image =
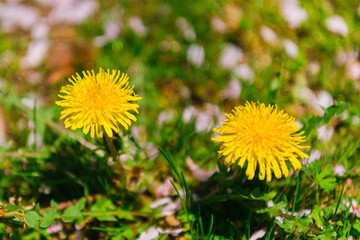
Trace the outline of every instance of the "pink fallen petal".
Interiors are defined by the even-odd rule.
[[[201,182],[206,182],[208,180],[209,176],[209,175],[205,170],[201,169],[198,165],[194,163],[190,157],[187,157],[186,159],[186,163],[190,170],[191,170],[192,174],[196,180],[197,180]]]

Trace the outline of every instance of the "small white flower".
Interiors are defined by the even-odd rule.
[[[211,130],[214,124],[213,116],[207,112],[198,112],[195,123],[196,132],[207,132]]]
[[[325,142],[328,142],[331,138],[334,132],[334,128],[332,127],[331,127],[328,129],[326,125],[322,126],[317,129],[318,136],[318,140],[319,139]]]
[[[34,109],[35,105],[35,99],[29,98],[22,98],[21,101],[21,103],[29,109]],[[33,121],[29,121],[29,123],[30,125],[30,122],[33,123]]]
[[[10,32],[16,29],[16,27],[20,27],[24,30],[28,30],[30,29],[37,24],[39,17],[39,13],[37,9],[25,5],[13,3],[0,3],[0,18],[3,29],[1,29],[5,32]]]
[[[315,106],[316,110],[323,115],[324,114],[324,110],[320,107],[327,108],[333,105],[334,103],[332,96],[326,91],[322,90],[317,94],[317,106]]]
[[[277,42],[278,40],[278,38],[276,34],[273,30],[266,26],[262,26],[260,30],[260,34],[264,41],[268,43],[273,44]]]
[[[305,166],[311,163],[316,160],[319,160],[321,156],[321,152],[320,154],[319,150],[315,149],[313,149],[309,157],[309,159],[305,158],[304,159],[302,163]]]
[[[199,67],[200,66],[203,64],[205,55],[204,48],[201,46],[197,44],[194,44],[190,46],[187,52],[187,60],[192,64]]]
[[[98,4],[93,0],[84,0],[80,1],[70,0],[66,1],[52,1],[53,8],[49,14],[49,18],[50,22],[55,23],[59,23],[63,22],[71,24],[79,24],[83,22],[97,10]]]
[[[308,70],[310,74],[314,75],[318,73],[321,67],[319,62],[315,61],[311,61],[308,65]]]
[[[144,149],[147,154],[149,159],[152,160],[156,158],[157,158],[159,153],[157,148],[151,143],[148,144],[147,143],[145,148],[146,149]]]
[[[175,117],[176,115],[176,111],[172,109],[166,109],[168,110],[164,110],[161,112],[160,113],[158,117],[158,124],[161,125],[164,123],[168,123],[172,121]]]
[[[343,165],[339,164],[337,164],[334,168],[334,175],[337,176],[343,176],[346,171],[345,167]]]
[[[180,210],[182,208],[181,201],[179,198],[177,199],[173,202],[171,202],[167,204],[162,208],[161,212],[163,216],[167,216],[172,215],[177,211],[175,210]]]
[[[161,228],[157,228],[157,231],[158,229],[159,233],[164,234],[169,234],[174,237],[178,236],[183,230],[182,228],[168,229],[165,230]]]
[[[281,10],[282,14],[288,24],[289,28],[296,28],[303,22],[307,20],[308,16],[306,10],[300,7],[298,1],[296,0],[284,0],[282,1]]]
[[[329,17],[326,21],[326,26],[328,30],[334,33],[344,36],[348,35],[348,26],[342,17],[337,15],[336,15]]]
[[[196,114],[196,108],[192,106],[188,106],[190,107],[185,108],[182,116],[183,117],[183,121],[184,123],[188,123],[193,119],[195,118]]]
[[[225,33],[227,31],[227,27],[226,25],[220,18],[216,17],[212,17],[211,20],[211,25],[214,30],[220,33]]]
[[[169,196],[173,191],[174,190],[172,185],[170,181],[174,180],[170,177],[167,177],[164,181],[164,183],[157,187],[156,192],[157,195],[160,196]]]
[[[47,227],[46,232],[49,234],[53,234],[63,230],[63,225],[59,222],[58,222],[53,225]]]
[[[144,25],[142,19],[136,16],[132,16],[134,17],[130,17],[128,21],[129,27],[140,37],[144,37],[147,33],[147,29]]]
[[[238,64],[233,70],[234,75],[239,78],[243,80],[248,83],[253,83],[254,81],[254,73],[250,66],[246,64]]]
[[[302,211],[302,215],[310,215],[312,210],[310,209],[305,209]]]
[[[228,83],[227,87],[222,92],[223,97],[229,99],[238,99],[240,96],[242,87],[241,86],[240,82],[236,79],[231,79]]]
[[[290,57],[294,59],[298,56],[298,46],[292,41],[288,39],[287,39],[283,41],[283,43],[285,50],[286,54]]]
[[[271,200],[270,201],[266,201],[268,202],[266,203],[268,208],[275,206],[274,202]]]
[[[266,230],[268,229],[265,228],[263,228],[259,230],[258,231],[251,235],[250,240],[254,240],[261,239],[266,234]]]
[[[205,182],[209,179],[209,175],[206,171],[202,169],[196,164],[193,161],[190,157],[187,157],[186,159],[186,163],[190,170],[191,170],[192,174],[196,180],[200,181],[201,182]]]
[[[96,37],[93,41],[95,46],[101,47],[110,41],[114,39],[119,35],[120,31],[120,24],[113,22],[108,22],[105,27],[105,31],[104,35]]]
[[[44,39],[45,40],[35,40],[31,42],[30,43],[28,47],[27,54],[21,61],[22,66],[25,67],[38,67],[41,63],[44,57],[48,50],[49,46],[49,45],[48,41]]]
[[[360,206],[358,206],[357,200],[356,202],[353,198],[349,212],[352,213],[354,213],[359,219],[360,215]]]
[[[114,39],[119,35],[121,26],[119,23],[114,22],[110,22],[106,24],[105,29],[105,36],[106,36],[110,39]]]
[[[351,78],[355,80],[360,79],[360,62],[356,62],[358,61],[350,63],[348,68],[347,69],[347,73],[349,76]]]
[[[48,24],[41,22],[37,24],[31,29],[31,34],[32,38],[38,40],[42,39],[46,39],[48,35],[48,33],[50,28]]]
[[[141,234],[138,239],[139,240],[150,240],[157,239],[159,237],[159,233],[158,230],[153,227],[151,227],[145,232],[141,233]]]
[[[243,57],[243,53],[241,49],[238,47],[232,44],[226,44],[221,54],[219,61],[219,65],[224,69],[230,69],[237,65],[239,61],[241,61]]]
[[[157,200],[152,203],[151,202],[150,208],[157,208],[164,205],[171,203],[173,201],[168,197],[164,197],[166,198],[162,198]]]
[[[279,216],[278,215],[275,219],[280,223],[283,223],[284,219],[283,217]]]

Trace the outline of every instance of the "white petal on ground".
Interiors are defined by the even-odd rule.
[[[161,125],[164,123],[168,123],[172,121],[175,117],[176,115],[176,111],[172,109],[168,109],[161,111],[158,117],[158,124]]]
[[[145,232],[141,233],[141,234],[138,239],[139,240],[150,240],[157,239],[159,237],[159,233],[157,229],[153,227],[151,227]]]
[[[334,168],[334,175],[337,176],[342,176],[344,175],[346,171],[345,167],[341,164],[337,164]]]
[[[216,17],[212,17],[210,22],[213,29],[218,32],[221,33],[225,33],[227,31],[227,27],[224,21],[223,22],[220,18]]]
[[[283,41],[283,46],[284,44],[285,51],[288,56],[292,58],[296,58],[298,55],[298,46],[292,41],[288,39],[287,39]]]
[[[278,40],[278,38],[276,34],[273,30],[266,26],[262,26],[260,29],[260,34],[264,41],[268,43],[273,44],[277,42]]]
[[[350,211],[350,213],[354,213],[359,219],[360,216],[360,206],[358,206],[357,200],[356,202],[353,198],[351,205],[349,213]]]
[[[325,90],[321,90],[317,95],[317,104],[319,105],[318,109],[319,111],[324,112],[320,107],[327,108],[333,105],[334,103],[332,96],[326,91]]]
[[[197,180],[201,182],[205,182],[209,179],[209,175],[206,171],[202,169],[196,164],[193,161],[190,157],[187,157],[186,159],[186,163],[190,170],[191,170],[193,177]]]
[[[59,2],[53,4],[53,8],[49,14],[49,20],[53,23],[61,23],[63,22],[71,24],[75,24],[77,25],[83,22],[93,14],[94,14],[98,7],[98,3],[93,0],[81,0],[83,1],[75,0],[64,0],[62,1],[52,1],[55,2]]]
[[[350,63],[348,67],[347,68],[347,73],[351,79],[355,80],[360,79],[360,62],[356,62],[358,61]]]
[[[326,26],[328,30],[336,34],[338,34],[344,36],[348,35],[348,26],[342,17],[337,15],[336,15],[329,17],[326,21]]]
[[[231,79],[228,83],[227,87],[222,91],[222,94],[225,99],[238,99],[240,96],[242,87],[240,81],[236,79]]]
[[[47,52],[49,47],[49,44],[47,40],[37,40],[30,42],[30,43],[28,47],[27,54],[21,61],[22,66],[25,67],[38,67],[41,63],[43,59],[43,58]]]
[[[305,166],[311,163],[316,160],[319,160],[321,156],[321,152],[320,154],[319,150],[315,149],[313,149],[309,157],[310,158],[304,158],[303,162],[301,163]]]
[[[28,30],[30,29],[37,24],[39,17],[39,13],[37,9],[25,5],[14,3],[0,3],[0,18],[2,26],[2,31],[6,32],[10,32],[17,28],[18,27],[22,28],[24,30]]]
[[[196,114],[196,108],[192,106],[188,106],[190,107],[185,108],[183,112],[182,118],[184,123],[188,123],[193,119],[195,118]]]
[[[187,51],[187,60],[192,64],[196,66],[200,66],[203,64],[205,56],[205,52],[203,47],[202,46],[197,44],[194,44],[190,46]]]
[[[330,141],[331,138],[334,132],[334,128],[332,127],[329,128],[325,125],[320,127],[317,130],[318,135],[318,139],[319,139],[324,142],[326,142]]]
[[[307,20],[308,16],[306,10],[302,8],[297,0],[283,0],[281,6],[281,12],[285,20],[288,24],[289,29],[290,28],[297,28],[303,22]]]
[[[151,202],[150,208],[157,208],[164,205],[171,203],[173,201],[168,197],[164,197],[166,198],[162,198],[157,200],[152,203]]]
[[[165,230],[159,227],[159,228],[156,229],[160,232],[158,233],[165,234],[169,234],[174,237],[178,236],[183,230],[182,228],[168,229]]]
[[[176,211],[181,209],[182,208],[181,201],[179,198],[177,199],[173,202],[171,202],[167,204],[162,208],[161,212],[163,216],[166,216],[173,215]]]
[[[241,49],[238,47],[232,44],[226,44],[220,56],[219,61],[219,65],[224,69],[230,69],[237,65],[239,61],[241,61],[243,57],[243,53]]]
[[[270,201],[266,201],[268,202],[266,203],[268,208],[275,206],[274,202],[272,200],[268,200]]]
[[[136,16],[134,16],[129,18],[128,23],[129,26],[138,36],[143,37],[147,34],[147,28],[145,27],[141,18]]]
[[[268,229],[265,228],[263,228],[259,230],[258,231],[251,235],[250,240],[255,240],[260,239],[266,234],[266,230]]]
[[[195,125],[197,133],[202,132],[208,132],[212,129],[214,124],[213,115],[212,115],[207,112],[198,112],[196,119]]]
[[[234,75],[239,78],[245,81],[245,82],[252,83],[254,82],[254,73],[250,66],[246,64],[238,64],[233,70]]]
[[[157,187],[156,192],[157,195],[160,196],[168,196],[172,194],[170,193],[172,193],[174,189],[170,181],[170,180],[172,181],[174,180],[170,177],[167,177],[164,181],[164,183]]]
[[[31,34],[32,38],[37,40],[41,39],[45,39],[47,38],[50,27],[48,24],[41,22],[37,24],[31,29]]]
[[[53,225],[47,227],[46,232],[49,234],[53,234],[63,230],[63,225],[59,222],[58,222]]]

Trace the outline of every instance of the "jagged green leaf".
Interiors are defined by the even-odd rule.
[[[80,221],[83,217],[82,211],[85,206],[86,202],[86,200],[85,198],[81,198],[75,205],[72,205],[65,210],[61,217],[61,219],[65,222],[71,222],[77,220],[79,220]]]
[[[29,211],[24,214],[25,216],[26,221],[29,227],[32,228],[37,228],[39,225],[39,218],[40,218],[39,214],[35,211]]]
[[[312,224],[312,220],[309,218],[294,218],[294,220],[287,220],[283,223],[281,223],[277,221],[276,223],[287,232],[290,233],[292,233],[296,231],[300,233],[302,233],[307,232],[310,228],[310,224]]]
[[[323,227],[324,225],[324,221],[322,216],[321,215],[322,210],[321,210],[320,206],[316,205],[315,205],[312,211],[311,215],[313,219],[314,219],[316,223]]]
[[[333,173],[334,169],[328,166],[324,166],[326,167],[319,173],[321,174],[317,174],[315,178],[315,182],[323,189],[328,193],[329,192],[337,187],[336,178],[332,177],[331,177]]]
[[[272,207],[265,208],[257,211],[257,213],[268,213],[272,215],[276,216],[280,213],[278,212],[281,212],[285,207],[286,209],[287,203],[283,202],[280,202],[276,204]]]

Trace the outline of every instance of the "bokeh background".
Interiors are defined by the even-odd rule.
[[[167,194],[157,187],[172,187],[166,181],[171,174],[167,163],[159,153],[158,147],[169,150],[189,180],[189,186],[204,193],[199,182],[206,181],[217,168],[217,144],[211,142],[212,129],[225,119],[224,113],[247,101],[276,104],[306,126],[307,142],[310,146],[311,160],[322,159],[340,175],[357,174],[358,144],[346,160],[339,155],[360,133],[360,56],[360,3],[356,0],[308,1],[286,0],[279,1],[201,0],[194,1],[186,0],[151,1],[141,0],[108,1],[85,0],[9,0],[0,2],[0,133],[1,157],[0,200],[26,206],[36,203],[43,207],[49,206],[51,199],[62,202],[94,194],[116,195],[116,172],[95,153],[103,140],[92,140],[78,132],[72,138],[62,127],[62,123],[58,120],[60,108],[54,105],[60,87],[68,83],[66,79],[77,72],[92,69],[117,69],[128,73],[137,93],[142,97],[138,119],[124,141],[126,149],[120,158],[130,167],[141,166],[143,176],[137,191],[147,197],[128,209],[149,209],[150,203]],[[249,235],[259,229],[262,222],[255,219],[251,225],[239,223],[235,212],[230,216],[221,216],[220,204],[214,211],[217,218],[214,233],[231,236],[232,226],[241,229],[250,226],[245,235]],[[313,116],[323,116],[326,108],[340,102],[347,103],[345,112],[321,126],[310,121]],[[154,224],[154,221],[143,220],[132,233],[134,238]],[[358,185],[353,185],[351,177],[344,195],[357,196]],[[290,182],[285,182],[273,186],[282,187]],[[257,183],[248,184],[253,191]],[[212,214],[204,210],[208,220]],[[247,219],[248,208],[242,219]],[[176,207],[171,214],[180,210]],[[223,219],[230,219],[231,225]]]

